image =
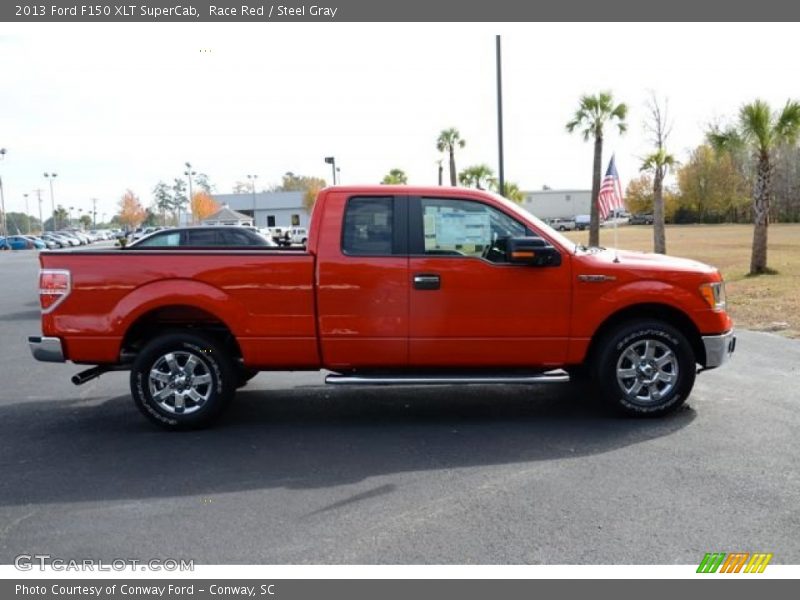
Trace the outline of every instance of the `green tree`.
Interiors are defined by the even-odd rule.
[[[161,216],[161,224],[166,226],[166,213],[172,210],[173,204],[173,191],[164,181],[159,181],[153,190],[153,200],[154,206]]]
[[[439,152],[447,152],[449,156],[450,182],[451,186],[457,186],[457,173],[455,159],[455,147],[463,148],[467,142],[461,136],[460,132],[455,128],[450,128],[441,131],[437,139],[436,147]]]
[[[214,186],[210,183],[208,175],[204,173],[200,173],[195,176],[194,183],[200,191],[202,191],[211,196]]]
[[[601,178],[602,153],[605,130],[606,126],[615,121],[620,135],[628,129],[625,120],[627,113],[627,106],[623,103],[615,104],[611,92],[602,92],[596,95],[583,95],[579,101],[579,106],[572,119],[566,125],[567,131],[571,133],[578,130],[582,133],[585,141],[594,140],[594,152],[592,186],[592,201],[590,209],[590,225],[589,246],[599,246],[599,227],[598,200]]]
[[[396,184],[401,185],[405,185],[409,182],[406,173],[401,169],[395,168],[390,170],[388,174],[384,177],[381,183],[387,185]]]
[[[745,176],[730,153],[717,153],[708,145],[704,144],[691,151],[688,160],[676,171],[679,197],[678,202],[678,220],[683,221],[717,222],[724,220],[739,221],[749,215],[750,198],[747,189],[748,184]]]
[[[516,183],[510,182],[505,182],[504,189],[504,196],[508,199],[518,204],[522,204],[524,200],[524,195],[522,191]]]
[[[58,205],[54,213],[55,227],[57,229],[63,229],[66,225],[68,218],[68,212],[62,205]]]
[[[92,218],[90,214],[85,214],[80,216],[79,221],[83,230],[90,229],[92,228]]]
[[[459,175],[459,180],[462,185],[469,187],[474,187],[481,190],[488,189],[492,189],[496,184],[496,180],[494,172],[487,164],[480,164],[465,168]]]
[[[29,232],[35,232],[40,231],[40,224],[38,219],[30,215],[14,211],[6,213],[6,221],[9,234],[26,234]]]
[[[628,210],[634,214],[649,213],[653,213],[653,179],[651,175],[647,173],[643,173],[637,178],[630,180],[625,192],[625,199]]]
[[[311,176],[296,175],[292,172],[286,172],[283,177],[281,185],[273,188],[273,191],[298,191],[303,192],[303,204],[307,212],[310,214],[315,203],[318,192],[328,184],[324,179]]]
[[[175,178],[172,188],[172,201],[171,199],[170,207],[173,213],[176,225],[180,225],[180,214],[185,209],[189,202],[187,191],[187,183],[181,178]]]
[[[725,129],[713,126],[708,133],[708,140],[717,151],[724,151],[744,147],[750,150],[756,162],[756,176],[752,191],[754,229],[751,255],[750,274],[755,275],[768,272],[767,260],[768,234],[771,188],[771,179],[773,168],[773,156],[781,144],[796,144],[800,129],[800,103],[791,100],[778,112],[773,112],[767,102],[758,99],[741,107],[737,123]]]

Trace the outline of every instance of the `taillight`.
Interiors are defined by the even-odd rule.
[[[43,313],[47,313],[51,311],[67,297],[71,290],[71,281],[70,272],[66,270],[41,269],[39,279],[39,294],[41,309]]]

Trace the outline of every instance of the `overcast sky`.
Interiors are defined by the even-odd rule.
[[[648,152],[648,139],[642,125],[650,89],[667,98],[674,126],[669,148],[681,159],[702,140],[708,122],[733,116],[741,104],[760,96],[776,106],[800,95],[796,64],[797,25],[791,24],[716,25],[650,24],[476,24],[1,24],[0,146],[9,151],[0,165],[8,210],[24,210],[23,193],[30,193],[30,213],[37,214],[33,190],[42,188],[45,216],[49,215],[49,189],[42,173],[55,171],[55,203],[90,210],[92,198],[98,198],[98,217],[115,213],[119,197],[130,187],[148,205],[156,182],[182,176],[186,160],[208,175],[219,193],[229,193],[235,182],[257,173],[260,188],[278,183],[285,171],[331,178],[323,157],[334,154],[344,183],[377,183],[393,167],[405,169],[412,184],[436,184],[436,139],[440,129],[457,126],[468,143],[457,155],[458,168],[484,162],[497,168],[494,34],[503,33],[506,178],[526,189],[591,187],[592,145],[564,131],[582,93],[610,90],[630,107],[628,135],[607,135],[603,169],[613,150],[624,185],[637,174],[641,156]]]

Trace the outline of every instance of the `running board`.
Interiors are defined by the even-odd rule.
[[[326,376],[324,383],[338,385],[443,385],[466,384],[530,384],[553,383],[568,383],[570,379],[569,375],[560,369],[543,373],[520,375],[397,375],[390,376],[378,375],[350,375],[330,374]]]

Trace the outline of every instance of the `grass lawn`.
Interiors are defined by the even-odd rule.
[[[748,277],[753,226],[751,225],[684,225],[666,226],[667,254],[695,259],[719,268],[727,282],[728,308],[738,328],[779,332],[790,337],[800,338],[800,224],[771,224],[769,230],[768,267],[776,270],[778,274]],[[619,248],[652,252],[652,226],[626,226],[618,228]],[[600,244],[609,247],[614,245],[614,236],[612,228],[601,228]],[[568,237],[585,245],[588,240],[588,231],[582,232],[567,232]]]

